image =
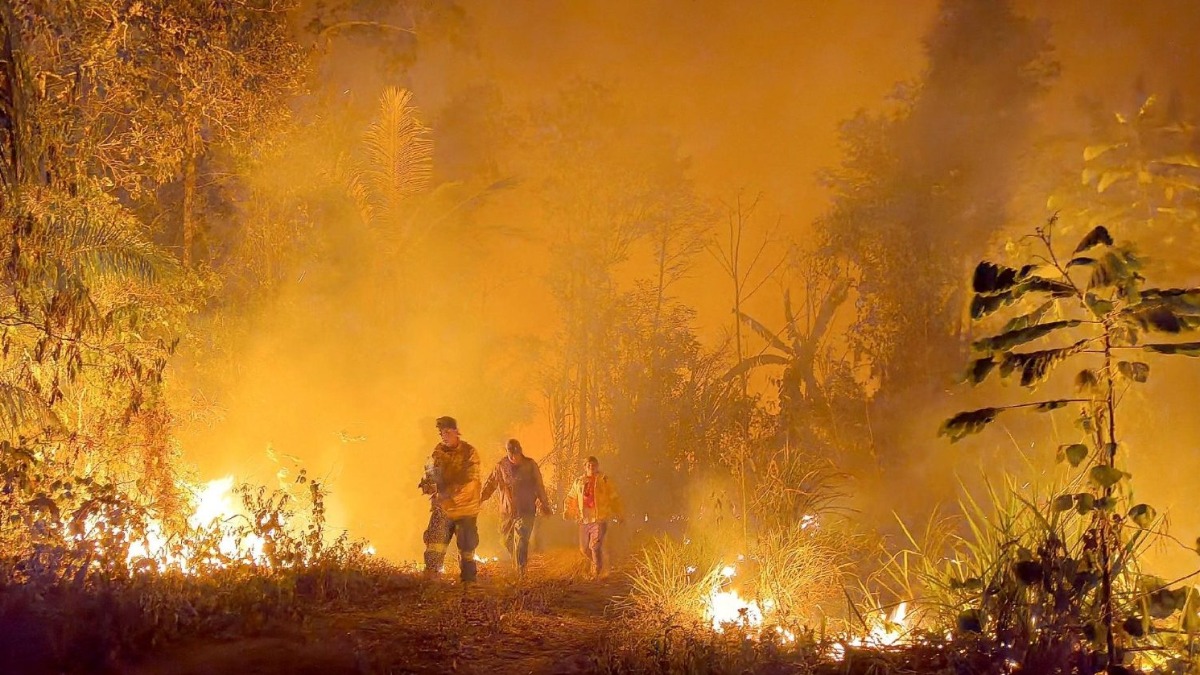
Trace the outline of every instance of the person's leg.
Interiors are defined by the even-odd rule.
[[[465,583],[471,583],[475,581],[477,576],[477,566],[475,558],[475,554],[479,539],[476,516],[471,516],[455,520],[457,543],[460,555],[460,578]]]
[[[579,528],[579,549],[582,555],[590,562],[591,556],[588,543],[589,531],[589,524],[580,523]]]
[[[540,553],[543,551],[541,535],[542,529],[542,525],[540,525],[538,519],[534,518],[532,522],[530,540],[530,551],[533,553]]]
[[[603,550],[605,537],[606,537],[608,522],[599,522],[595,524],[596,527],[593,545],[593,551],[595,571],[598,576],[602,576],[607,573],[604,567],[604,554]]]
[[[524,571],[528,562],[530,539],[532,533],[535,515],[526,515],[517,517],[514,524],[514,534],[516,538],[515,545],[515,553],[518,569],[522,572]]]
[[[502,541],[506,550],[514,559],[516,554],[514,545],[515,541],[515,530],[517,521],[515,516],[506,514],[501,516],[500,529],[500,533]]]
[[[426,546],[424,555],[425,573],[427,577],[436,576],[441,570],[451,535],[449,521],[441,510],[436,508],[431,511],[428,525],[423,535],[423,540]]]
[[[599,555],[600,540],[603,523],[591,523],[587,525],[587,553],[590,564],[590,570],[592,575],[599,575],[601,562]]]

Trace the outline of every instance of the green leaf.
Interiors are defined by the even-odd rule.
[[[1075,495],[1075,510],[1081,515],[1085,515],[1091,511],[1092,511],[1095,505],[1095,497],[1089,493],[1079,493]]]
[[[1077,375],[1075,381],[1076,390],[1082,393],[1092,393],[1098,390],[1099,384],[1099,379],[1097,375],[1093,370],[1087,369],[1083,369]]]
[[[1116,325],[1112,326],[1110,333],[1114,346],[1137,346],[1139,335],[1139,330],[1135,327],[1127,324],[1125,325]]]
[[[1159,304],[1183,314],[1200,314],[1200,289],[1194,288],[1171,288],[1167,289],[1143,289],[1139,294],[1142,304]]]
[[[1176,313],[1169,308],[1161,305],[1146,307],[1139,305],[1123,311],[1121,317],[1132,322],[1143,330],[1174,334],[1191,331],[1200,328],[1200,316],[1182,315]]]
[[[1083,349],[1087,344],[1087,340],[1082,340],[1069,347],[1024,353],[1005,353],[1000,368],[1001,377],[1007,378],[1014,372],[1020,372],[1020,383],[1022,387],[1032,388],[1045,381],[1054,368],[1060,363]]]
[[[1147,381],[1149,374],[1149,365],[1142,362],[1136,362],[1120,361],[1118,364],[1118,371],[1126,378],[1134,382],[1143,383]]]
[[[939,431],[939,436],[947,436],[953,443],[969,435],[977,433],[994,420],[999,411],[995,408],[985,408],[959,413],[944,423]]]
[[[979,339],[972,344],[972,349],[982,352],[1006,351],[1020,345],[1046,336],[1056,331],[1077,326],[1083,322],[1076,320],[1064,320],[1029,326],[1022,328],[1002,333],[998,335]]]
[[[972,287],[975,293],[982,294],[992,294],[1004,292],[1011,289],[1019,282],[1029,275],[1034,266],[1028,265],[1019,270],[1005,266],[983,261],[978,264],[973,275]]]
[[[1160,354],[1179,355],[1194,357],[1200,357],[1200,342],[1191,342],[1189,343],[1161,344],[1146,344],[1142,346],[1144,350]]]
[[[1089,450],[1087,446],[1082,444],[1072,444],[1061,447],[1061,452],[1064,459],[1068,461],[1072,467],[1077,467],[1086,459],[1089,454]]]
[[[1089,479],[1091,483],[1102,489],[1108,489],[1115,485],[1126,476],[1125,472],[1110,466],[1104,465],[1098,465],[1093,467],[1089,472]]]
[[[1128,514],[1131,520],[1137,525],[1142,528],[1149,528],[1153,522],[1157,515],[1156,510],[1151,506],[1147,504],[1139,504],[1134,506],[1129,510]]]
[[[1098,318],[1102,318],[1114,310],[1114,303],[1108,300],[1103,299],[1093,293],[1088,292],[1085,296],[1085,303],[1094,316]]]
[[[1111,246],[1113,245],[1113,240],[1107,229],[1103,225],[1097,226],[1084,237],[1077,246],[1073,253],[1075,255],[1088,250],[1100,244]]]
[[[1128,280],[1132,278],[1138,264],[1135,258],[1127,251],[1121,251],[1109,250],[1091,266],[1092,272],[1087,289],[1115,287],[1123,287]]]
[[[1051,507],[1054,512],[1062,512],[1072,509],[1074,504],[1074,495],[1067,494],[1069,495],[1060,495],[1053,500]]]
[[[1040,323],[1044,317],[1054,305],[1054,301],[1047,301],[1030,313],[1012,318],[1006,323],[1001,332],[1005,333],[1025,328]]]
[[[973,360],[971,365],[966,375],[966,380],[972,384],[980,384],[998,364],[992,355],[984,358]]]
[[[1030,277],[1025,281],[1013,290],[1019,291],[1018,296],[1028,292],[1035,292],[1046,293],[1056,298],[1065,298],[1075,296],[1075,289],[1070,283],[1063,281],[1048,279],[1041,277]]]
[[[1047,412],[1059,409],[1067,406],[1067,405],[1073,401],[1067,400],[1049,400],[1047,401],[1039,402],[1032,407],[1035,412]]]
[[[1016,299],[1012,292],[1005,292],[994,295],[975,295],[972,300],[970,307],[970,314],[973,320],[979,320],[993,313],[1002,307],[1013,302]]]

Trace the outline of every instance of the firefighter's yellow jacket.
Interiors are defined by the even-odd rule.
[[[594,477],[595,481],[594,497],[595,501],[595,513],[589,517],[585,516],[584,500],[585,496],[585,489],[589,478],[585,475],[576,479],[569,490],[566,500],[564,514],[565,519],[583,522],[600,522],[623,516],[623,506],[614,484],[607,475],[601,472],[597,472]]]
[[[480,461],[478,451],[467,442],[460,440],[456,447],[450,448],[440,443],[433,449],[432,458],[436,488],[436,504],[441,507],[447,517],[453,519],[479,515],[481,507]]]

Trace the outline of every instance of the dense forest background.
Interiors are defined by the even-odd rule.
[[[1057,211],[1061,230],[1075,238],[1099,224],[1151,254],[1171,286],[1195,281],[1200,167],[1194,118],[1200,18],[1185,2],[1016,3],[954,0],[741,10],[719,3],[590,3],[513,5],[481,2],[73,0],[69,3],[4,2],[0,180],[5,210],[2,405],[10,439],[33,439],[69,473],[86,471],[131,484],[165,510],[179,498],[177,479],[229,475],[287,481],[302,465],[332,488],[329,517],[398,559],[416,555],[428,506],[414,487],[440,414],[453,414],[489,462],[517,435],[560,490],[585,455],[596,454],[629,496],[633,537],[723,515],[802,518],[811,507],[795,490],[820,484],[869,531],[894,532],[894,514],[911,522],[1007,468],[1032,480],[1073,431],[1055,416],[1005,421],[1011,443],[990,435],[952,446],[935,435],[941,419],[996,397],[997,390],[957,388],[971,341],[968,282],[980,257],[1018,256],[1022,237]],[[1180,366],[1128,395],[1130,471],[1159,507],[1186,506],[1197,465],[1194,372]],[[1200,526],[1185,507],[1171,511],[1174,529],[1189,542]],[[1190,564],[1165,554],[1159,565],[1190,571]]]

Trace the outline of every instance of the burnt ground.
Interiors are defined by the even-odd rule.
[[[616,573],[604,580],[585,579],[575,565],[535,559],[526,578],[520,581],[503,563],[482,566],[479,583],[466,590],[450,576],[429,583],[414,575],[389,587],[366,605],[329,609],[292,622],[271,624],[252,635],[179,642],[121,670],[136,675],[195,675],[215,673],[273,674],[292,673],[330,674],[371,673],[552,673],[593,672],[596,668],[596,655],[613,623],[605,620],[614,611],[613,600],[625,592],[624,576]]]

